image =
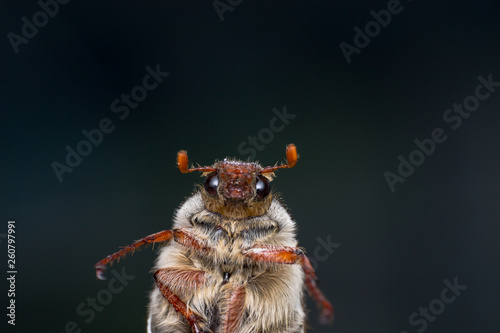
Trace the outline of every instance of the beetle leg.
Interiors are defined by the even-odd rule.
[[[195,235],[190,231],[186,229],[180,228],[173,231],[174,240],[178,243],[195,250],[205,252],[210,250],[206,240],[202,239]]]
[[[189,231],[181,228],[180,229],[168,230],[162,231],[145,237],[138,240],[130,245],[127,246],[98,262],[95,266],[97,277],[103,281],[105,278],[104,273],[107,264],[112,264],[114,260],[118,260],[122,257],[131,252],[132,253],[143,246],[152,243],[161,243],[169,241],[172,237],[178,243],[199,251],[208,251],[209,247],[204,240],[198,238]]]
[[[246,292],[244,286],[239,286],[234,289],[231,294],[228,304],[228,311],[226,321],[224,327],[224,333],[235,333],[239,332],[240,327],[243,316],[243,311],[244,309]]]
[[[321,309],[319,320],[321,324],[328,324],[333,322],[334,316],[334,310],[331,304],[321,291],[318,286],[318,280],[316,276],[315,272],[308,258],[305,254],[302,254],[302,266],[305,273],[306,279],[306,284],[309,291],[312,296],[315,300],[318,305]]]
[[[198,270],[190,270],[168,268],[164,269],[161,269],[155,272],[154,277],[160,292],[165,297],[175,310],[185,318],[190,326],[193,333],[213,332],[206,327],[206,324],[200,316],[187,307],[185,302],[180,299],[172,290],[173,289],[185,287],[195,288],[201,285],[205,282],[205,272]]]
[[[320,321],[323,324],[331,323],[333,321],[334,313],[333,307],[321,291],[318,286],[317,282],[318,280],[309,260],[301,249],[292,247],[265,245],[255,245],[242,251],[242,254],[256,261],[268,262],[282,264],[301,264],[305,275],[305,280],[308,290],[320,308],[321,308]]]
[[[113,261],[118,260],[130,252],[134,253],[133,252],[143,246],[151,243],[164,242],[168,241],[172,238],[173,231],[169,230],[165,230],[160,232],[147,236],[138,240],[132,244],[127,246],[116,252],[110,255],[98,262],[95,266],[96,274],[99,279],[104,280],[104,272],[107,264],[112,264]]]

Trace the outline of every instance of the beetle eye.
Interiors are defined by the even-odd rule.
[[[209,195],[215,196],[217,193],[217,189],[219,182],[218,177],[216,172],[207,176],[206,181],[205,179],[204,187],[206,191]]]
[[[262,199],[268,196],[270,192],[270,187],[269,180],[263,176],[258,176],[256,183],[256,190],[257,198]]]

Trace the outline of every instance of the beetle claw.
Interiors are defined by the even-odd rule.
[[[106,267],[104,266],[96,266],[96,277],[100,280],[106,280],[105,271],[106,271]]]

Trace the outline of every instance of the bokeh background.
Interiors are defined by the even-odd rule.
[[[58,13],[16,52],[7,36],[10,32],[20,35],[24,17],[31,19],[41,9],[36,1],[4,1],[0,6],[1,27],[0,154],[0,233],[5,237],[8,220],[16,220],[17,277],[16,286],[17,321],[7,332],[145,332],[147,296],[153,284],[151,270],[156,252],[147,248],[113,267],[136,277],[91,319],[76,312],[78,306],[107,288],[108,282],[96,280],[93,266],[99,259],[138,238],[170,227],[172,214],[202,179],[195,174],[183,175],[174,167],[177,150],[188,149],[191,161],[204,165],[227,156],[248,159],[237,146],[270,125],[274,108],[296,115],[255,157],[265,165],[283,161],[285,144],[294,142],[301,157],[295,169],[280,171],[272,185],[283,197],[299,227],[299,242],[313,255],[319,245],[317,271],[323,290],[335,306],[337,319],[331,328],[318,325],[314,303],[308,301],[313,332],[497,332],[499,300],[500,87],[455,131],[442,119],[445,111],[474,93],[480,75],[500,82],[500,9],[493,1],[438,2],[434,1],[401,1],[402,11],[347,63],[339,45],[342,41],[353,45],[356,26],[363,29],[373,18],[369,11],[387,10],[387,1],[243,1],[219,17],[212,1],[72,1],[59,7]],[[429,138],[433,129],[442,127],[448,138],[392,193],[383,175],[387,171],[397,173],[399,154],[407,158],[416,147],[413,141]],[[103,118],[109,118],[116,128],[60,182],[50,164],[65,161],[67,144],[74,149],[84,137],[82,131],[96,129]],[[122,120],[111,109],[111,103],[142,83],[148,65],[171,74]],[[444,279],[469,287],[426,326],[409,324],[409,316],[439,297],[445,286]],[[2,306],[7,307],[6,255],[2,255]],[[337,247],[326,256],[321,244],[329,238]],[[3,254],[7,252],[5,238],[0,239]],[[7,322],[3,309],[1,326]]]

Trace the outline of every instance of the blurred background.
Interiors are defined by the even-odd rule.
[[[298,239],[315,263],[322,288],[337,310],[334,326],[319,326],[315,304],[309,300],[309,320],[314,332],[497,332],[499,308],[500,214],[500,88],[493,83],[478,90],[489,96],[480,101],[474,98],[481,77],[500,83],[500,7],[492,2],[372,1],[361,4],[347,1],[84,1],[4,1],[0,6],[3,39],[1,55],[0,143],[0,237],[2,251],[7,254],[7,221],[16,220],[16,327],[9,326],[4,312],[2,322],[12,332],[145,332],[148,294],[153,286],[151,270],[157,250],[146,249],[113,266],[117,273],[133,277],[113,286],[96,279],[93,267],[98,260],[139,238],[171,227],[173,212],[203,179],[195,174],[182,175],[174,166],[177,150],[187,149],[191,162],[205,165],[222,158],[257,159],[267,166],[284,160],[286,143],[296,143],[300,157],[296,168],[280,171],[272,185],[281,194],[299,228]],[[413,141],[429,139],[436,128],[441,128],[447,140],[436,144],[433,154],[413,153],[412,159],[417,165],[412,173],[399,163],[419,147]],[[7,306],[7,256],[2,254],[2,309]],[[475,111],[461,115],[446,110],[466,100]],[[94,134],[95,145],[88,145],[83,131]],[[448,291],[445,281],[462,286],[462,290]],[[100,126],[110,133],[96,134]]]

